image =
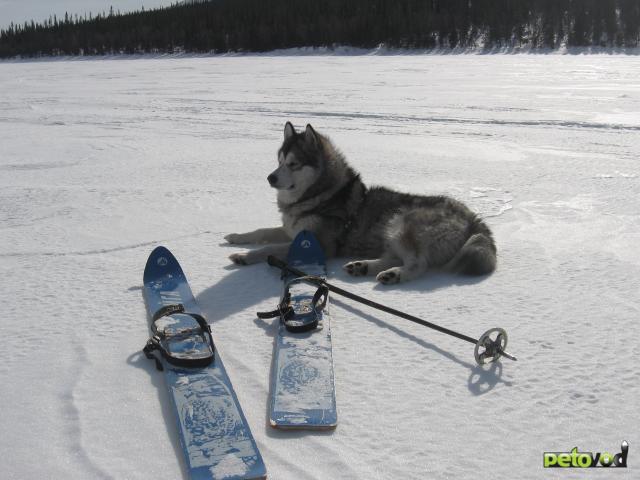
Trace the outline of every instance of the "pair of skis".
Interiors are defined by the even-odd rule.
[[[227,373],[215,347],[211,330],[195,300],[184,273],[178,262],[168,249],[159,246],[151,253],[144,271],[144,294],[153,334],[143,351],[148,357],[155,360],[157,368],[163,371],[176,416],[181,443],[191,480],[227,479],[266,479],[266,469]],[[330,323],[327,304],[328,291],[318,289],[310,295],[308,283],[298,281],[295,275],[284,275],[287,295],[286,300],[272,315],[262,313],[263,318],[271,316],[281,317],[273,354],[270,424],[275,428],[294,429],[331,429],[337,424]],[[325,276],[324,256],[318,243],[311,234],[304,232],[293,241],[288,260],[292,266],[305,269],[317,276]]]
[[[177,418],[181,441],[191,478],[195,480],[216,479],[251,479],[266,478],[265,466],[213,341],[211,329],[202,316],[179,263],[165,247],[158,247],[150,255],[144,274],[144,291],[153,334],[143,352],[163,370]],[[331,429],[336,427],[337,419],[328,299],[329,291],[474,344],[476,361],[481,364],[495,361],[502,357],[517,360],[506,351],[507,333],[501,328],[492,328],[476,339],[356,295],[326,282],[325,258],[319,243],[310,232],[303,231],[292,242],[286,263],[270,256],[268,263],[281,269],[284,282],[284,292],[277,310],[257,314],[262,318],[279,317],[278,332],[275,340],[270,391],[270,424],[277,429]]]

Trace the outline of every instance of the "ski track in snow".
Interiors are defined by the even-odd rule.
[[[0,357],[2,478],[85,478],[183,479],[186,471],[162,375],[139,353],[149,333],[140,287],[147,254],[159,243],[169,247],[179,260],[213,329],[218,347],[272,479],[369,479],[476,478],[480,470],[499,478],[599,478],[604,472],[542,470],[543,451],[618,451],[622,439],[630,442],[630,475],[640,437],[639,299],[640,187],[640,56],[474,55],[385,56],[258,56],[0,63],[0,285],[5,296]],[[351,279],[340,270],[345,259],[330,260],[331,280],[347,289],[475,337],[498,325],[510,334],[509,349],[520,358],[483,368],[474,365],[472,345],[333,296],[332,330],[339,426],[335,432],[280,432],[267,427],[268,392],[275,322],[255,319],[255,311],[272,310],[281,292],[278,274],[266,266],[231,267],[226,257],[239,249],[224,244],[223,235],[278,223],[274,191],[267,186],[287,119],[300,128],[309,122],[332,138],[369,185],[382,184],[413,193],[450,194],[480,212],[495,232],[499,255],[498,272],[482,279],[433,274],[399,287],[380,287],[370,279]]]

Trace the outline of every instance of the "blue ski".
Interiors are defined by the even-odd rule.
[[[145,349],[147,356],[154,358],[147,350],[162,349],[162,356],[155,355],[159,368],[163,368],[166,382],[175,411],[181,443],[192,480],[233,479],[266,479],[266,469],[223,364],[215,348],[209,327],[204,319],[178,262],[168,249],[159,246],[150,255],[144,271],[144,293],[149,316],[153,319],[152,338]],[[199,367],[178,366],[189,362],[202,363]]]
[[[328,298],[328,291],[321,291],[316,283],[306,281],[301,277],[289,275],[284,277],[285,293],[283,300],[277,311],[280,317],[277,336],[275,340],[271,384],[270,423],[272,427],[284,429],[331,429],[337,426],[337,418]],[[324,254],[317,239],[309,232],[303,231],[292,242],[287,259],[288,265],[303,271],[309,275],[324,277],[326,273]]]

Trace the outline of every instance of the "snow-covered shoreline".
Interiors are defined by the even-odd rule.
[[[465,47],[421,49],[408,49],[390,48],[383,46],[371,49],[367,49],[345,46],[333,47],[306,47],[282,49],[263,52],[192,53],[183,52],[169,53],[157,53],[90,55],[71,56],[67,55],[0,59],[0,63],[52,61],[111,60],[170,59],[208,58],[231,57],[292,57],[325,56],[416,56],[478,55],[578,55],[635,56],[640,55],[640,47],[631,48],[621,47],[568,47],[564,46],[556,49],[526,47],[495,47],[491,48],[475,47]]]

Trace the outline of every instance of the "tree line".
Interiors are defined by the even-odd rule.
[[[107,13],[80,17],[67,15],[63,18],[52,17],[42,23],[28,22],[0,30],[0,57],[56,55],[100,55],[116,53],[233,52],[257,52],[296,47],[322,47],[338,45],[372,48],[382,44],[391,48],[511,47],[556,48],[561,45],[576,46],[637,47],[640,34],[640,0],[221,0],[199,1],[195,0],[157,9],[123,14],[111,10]]]

